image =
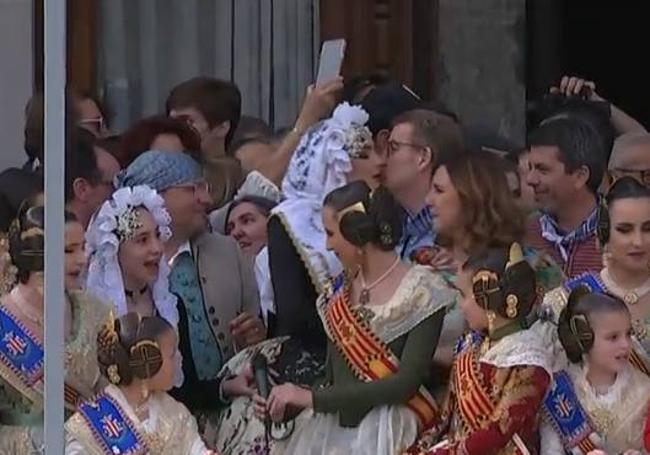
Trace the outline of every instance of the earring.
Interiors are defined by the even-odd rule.
[[[142,393],[143,403],[147,401],[149,394],[149,390],[148,385],[146,380],[143,380],[141,383],[141,389]]]
[[[485,313],[487,313],[488,325],[488,334],[489,334],[493,333],[494,329],[494,324],[496,319],[496,315],[494,311],[490,310],[489,310]]]
[[[513,319],[517,317],[518,313],[518,300],[517,296],[513,294],[509,294],[506,299],[506,314],[508,318]]]

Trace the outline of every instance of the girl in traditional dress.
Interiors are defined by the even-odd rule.
[[[89,226],[86,237],[90,258],[87,280],[87,291],[104,302],[112,306],[116,315],[120,316],[130,312],[136,312],[142,316],[161,316],[177,330],[179,318],[177,299],[170,291],[168,277],[171,269],[163,256],[163,242],[171,237],[170,223],[171,218],[164,206],[164,200],[156,191],[144,185],[120,188],[102,206],[100,210]],[[175,385],[180,386],[183,381],[182,367],[179,360]]]
[[[510,248],[492,249],[469,259],[460,274],[458,281],[462,296],[460,308],[472,332],[459,341],[451,375],[449,393],[440,422],[424,432],[417,444],[410,448],[409,454],[445,455],[450,454],[538,454],[538,413],[551,377],[547,347],[534,331],[527,329],[537,298],[535,272],[525,260],[520,246],[515,243]]]
[[[0,298],[0,453],[23,455],[41,453],[44,449],[42,421],[43,417],[43,367],[44,361],[43,338],[43,320],[44,314],[43,281],[44,213],[41,197],[24,202],[9,232],[10,255],[17,272],[17,281],[10,293]],[[80,291],[81,285],[79,278],[85,267],[83,228],[73,215],[66,212],[65,217],[65,327],[65,397],[66,415],[70,415],[76,408],[81,399],[92,397],[101,387],[100,375],[97,360],[96,340],[99,329],[107,320],[109,308]]]
[[[623,301],[613,296],[590,292],[586,286],[578,286],[569,296],[568,303],[560,315],[558,330],[559,339],[570,362],[566,369],[555,374],[553,386],[544,401],[545,418],[541,431],[543,455],[570,453],[575,455],[595,453],[618,454],[633,454],[648,453],[650,446],[644,444],[643,435],[647,420],[650,401],[650,379],[629,364],[632,328],[629,310]]]
[[[264,355],[272,372],[270,379],[272,385],[290,382],[310,387],[324,375],[327,340],[316,307],[317,296],[323,291],[323,287],[342,271],[342,266],[334,253],[326,249],[326,236],[321,219],[323,200],[329,192],[354,180],[363,180],[372,188],[377,188],[384,163],[383,159],[376,153],[370,132],[367,128],[368,114],[359,107],[344,103],[338,106],[331,117],[307,131],[291,160],[282,186],[286,199],[273,209],[268,224],[268,244],[269,266],[265,274],[270,276],[273,305],[264,316],[268,323],[270,339],[234,356],[220,373],[222,397],[226,402],[233,400],[222,413],[218,429],[216,447],[226,455],[257,454],[266,446],[264,424],[254,416],[252,377],[250,366],[251,359],[260,352]],[[289,429],[275,428],[274,437],[283,437]]]
[[[581,284],[586,285],[593,291],[607,292],[623,300],[626,304],[632,317],[633,334],[630,361],[638,370],[650,377],[650,190],[631,177],[623,177],[614,183],[601,206],[597,234],[604,253],[604,269],[598,273],[585,274],[570,280],[546,295],[543,305],[556,323],[560,313],[565,306],[571,290]],[[567,363],[565,354],[553,333],[556,362],[555,369],[563,369]]]
[[[99,338],[99,359],[103,374],[107,377],[110,383],[101,394],[81,404],[78,411],[66,422],[66,455],[102,455],[125,454],[178,455],[207,455],[215,453],[207,449],[200,437],[195,419],[183,405],[165,393],[173,387],[178,353],[176,331],[166,320],[159,317],[141,317],[136,313],[129,313],[117,320],[108,323]]]
[[[311,389],[290,383],[274,387],[267,400],[256,395],[260,415],[268,414],[274,422],[282,421],[304,410],[295,421],[295,431],[287,442],[276,446],[277,453],[309,455],[339,453],[390,455],[405,449],[415,440],[418,430],[438,417],[436,404],[424,385],[428,380],[429,361],[436,347],[446,307],[454,301],[455,293],[441,276],[422,266],[410,267],[400,260],[395,248],[401,236],[402,221],[398,204],[386,189],[380,188],[373,193],[364,182],[353,182],[329,194],[324,203],[323,222],[327,236],[327,247],[334,252],[347,270],[335,279],[331,288],[318,299],[318,311],[328,337],[327,375],[323,383]]]
[[[169,267],[163,257],[163,242],[171,238],[170,216],[164,206],[164,199],[154,190],[144,185],[120,188],[103,205],[89,227],[86,236],[90,259],[87,281],[87,290],[98,298],[112,305],[116,315],[120,316],[130,312],[136,312],[142,316],[159,315],[176,328],[178,321],[177,299],[170,293],[168,279]]]
[[[431,264],[451,281],[455,281],[458,270],[470,256],[488,248],[507,247],[514,242],[520,242],[524,236],[524,214],[517,206],[507,182],[503,166],[499,158],[489,153],[469,153],[455,156],[441,163],[434,174],[428,200],[435,216],[434,227],[437,233],[438,252],[445,251],[451,256],[451,264]],[[459,305],[454,305],[447,314],[434,362],[438,377],[443,378],[436,391],[436,396],[444,396],[449,370],[453,361],[453,353],[456,342],[466,329]],[[524,246],[524,256],[536,272],[540,294],[552,289],[561,284],[564,279],[561,269],[549,258],[540,254],[533,249]],[[429,264],[437,254],[422,252],[416,262]]]

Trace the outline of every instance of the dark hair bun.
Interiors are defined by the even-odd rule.
[[[43,202],[41,195],[25,200],[20,206],[16,217],[10,226],[8,235],[9,243],[9,252],[13,263],[16,267],[18,271],[18,277],[20,281],[25,282],[30,272],[39,272],[44,270],[44,243],[45,245],[44,233],[45,223]]]
[[[349,242],[358,247],[371,243],[386,251],[394,249],[401,239],[403,218],[403,210],[389,191],[383,186],[372,192],[366,183],[362,181],[355,181],[333,191],[325,198],[324,205],[332,207],[340,214],[339,227],[344,238]]]
[[[589,351],[593,342],[593,333],[587,319],[587,315],[580,312],[581,308],[580,301],[588,296],[592,292],[585,286],[578,286],[569,295],[567,304],[560,314],[558,324],[558,334],[559,340],[565,351],[568,359],[573,363],[579,363],[582,359],[583,354]]]
[[[110,382],[119,385],[130,385],[134,379],[149,379],[156,375],[162,367],[163,359],[158,342],[161,335],[172,328],[167,321],[158,317],[148,317],[142,318],[136,313],[129,313],[112,322],[112,330],[110,324],[101,331],[98,337],[98,358],[102,374],[108,378]]]
[[[527,317],[537,302],[537,284],[535,271],[523,257],[523,253],[519,244],[514,244],[509,247],[499,248],[489,248],[470,257],[464,268],[474,271],[473,284],[473,290],[477,303],[485,309],[493,311],[504,318],[512,320],[522,320]],[[510,264],[511,256],[514,263]]]

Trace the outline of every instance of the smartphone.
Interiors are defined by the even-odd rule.
[[[317,87],[339,76],[341,69],[345,53],[346,43],[346,39],[337,39],[323,42],[320,56],[316,82]]]

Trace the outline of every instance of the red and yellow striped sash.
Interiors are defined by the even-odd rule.
[[[650,371],[648,367],[644,361],[635,349],[631,349],[630,353],[629,362],[638,370],[642,373],[649,377],[650,377]]]
[[[485,389],[478,370],[478,365],[475,359],[475,352],[471,347],[462,352],[458,353],[456,357],[453,378],[458,409],[460,416],[471,432],[477,431],[483,429],[489,424],[489,420],[495,411],[495,404]],[[520,439],[516,433],[513,437],[512,449],[514,454],[525,454],[516,441]]]
[[[383,379],[397,373],[399,369],[399,360],[381,340],[350,309],[348,303],[348,293],[342,290],[333,296],[327,309],[325,318],[329,332],[344,359],[357,377],[366,382]],[[424,386],[420,386],[419,390],[406,404],[417,416],[422,427],[430,426],[439,420],[439,411],[434,399]]]

